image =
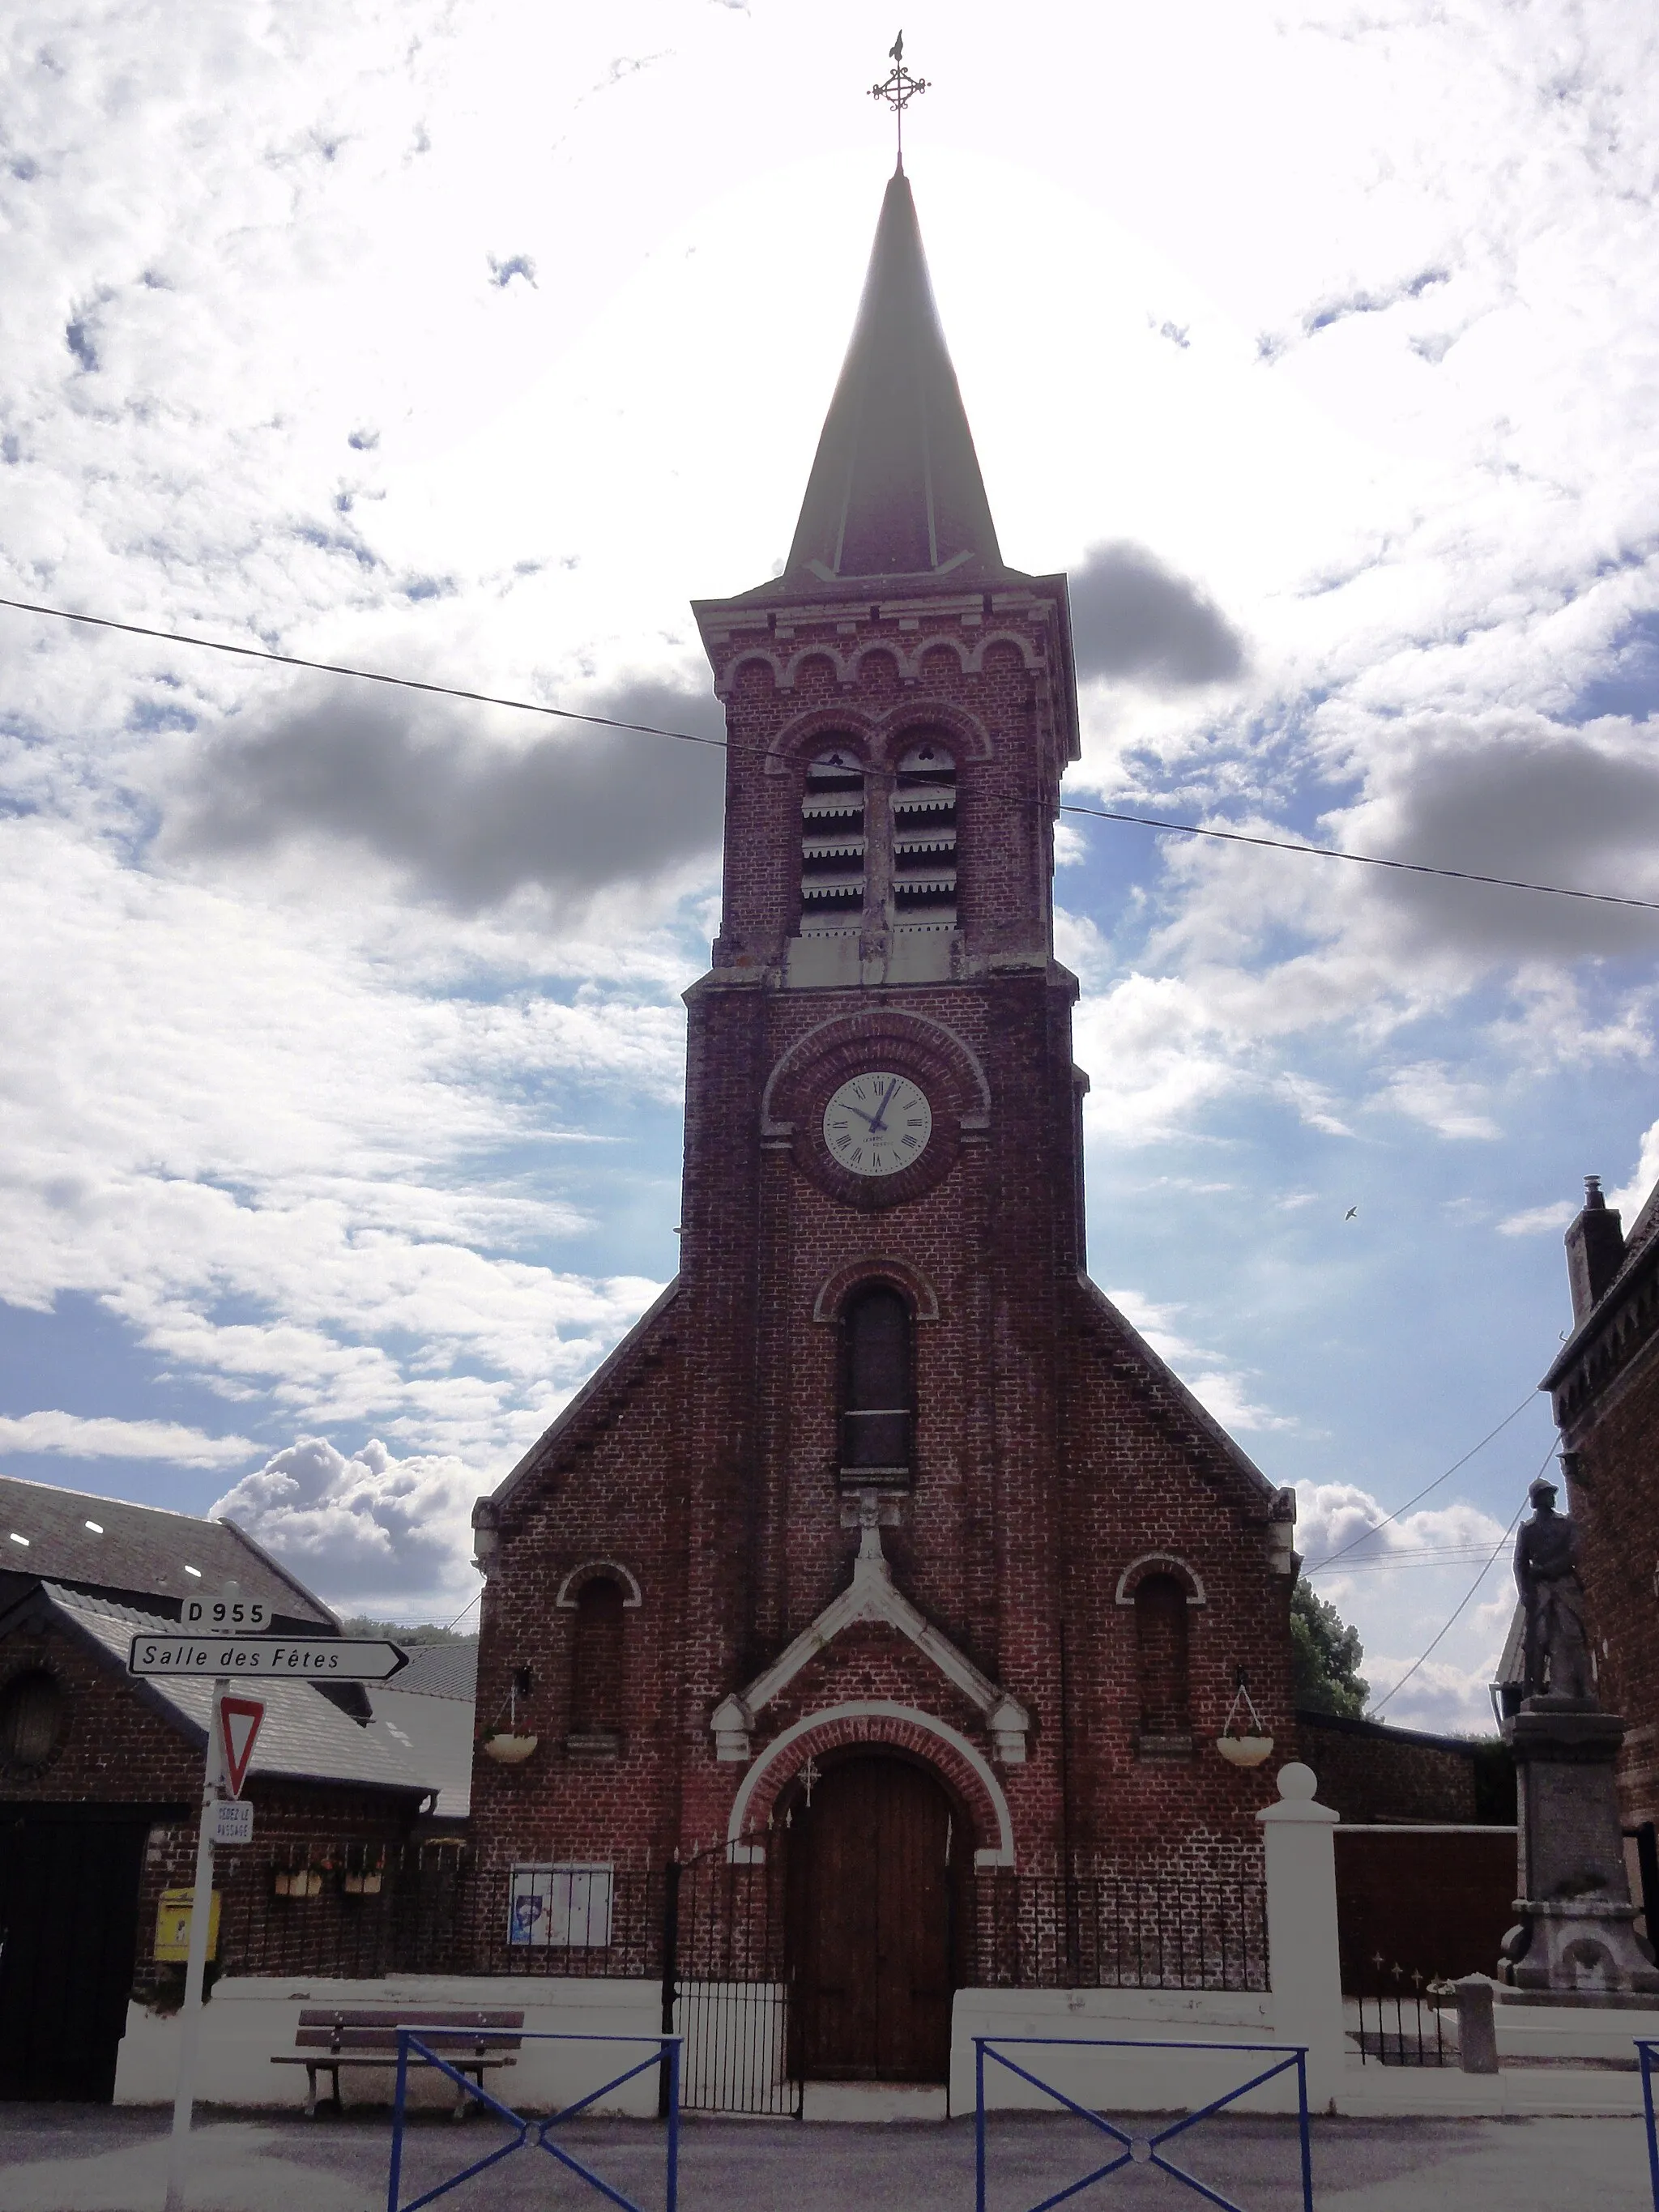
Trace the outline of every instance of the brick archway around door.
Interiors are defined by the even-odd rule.
[[[786,1785],[814,1755],[847,1747],[887,1747],[908,1753],[931,1767],[953,1789],[975,1825],[975,1866],[1012,1868],[1016,1864],[1012,1824],[1006,1795],[988,1760],[955,1728],[921,1710],[884,1700],[855,1700],[802,1717],[758,1754],[747,1771],[734,1799],[728,1823],[727,1856],[735,1863],[763,1860],[767,1820]]]

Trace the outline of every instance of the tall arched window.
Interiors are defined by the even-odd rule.
[[[802,805],[801,867],[801,933],[818,935],[859,932],[863,923],[866,879],[866,780],[862,764],[852,750],[839,747],[814,759],[807,767]]]
[[[606,1576],[587,1581],[578,1595],[573,1630],[571,1695],[571,1735],[591,1738],[620,1738],[623,1711],[623,1592],[617,1583]]]
[[[1188,1596],[1182,1583],[1170,1574],[1152,1574],[1140,1582],[1134,1593],[1133,1605],[1136,1635],[1139,1729],[1142,1736],[1176,1737],[1190,1734]]]
[[[873,1285],[854,1292],[844,1310],[842,1326],[842,1395],[841,1467],[844,1480],[908,1482],[912,1467],[914,1391],[910,1311],[902,1296],[887,1285]]]
[[[955,758],[941,745],[929,739],[914,746],[899,759],[892,799],[894,921],[910,927],[954,927],[957,912],[957,777]]]

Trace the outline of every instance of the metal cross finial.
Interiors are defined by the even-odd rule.
[[[871,88],[871,96],[886,101],[895,112],[897,134],[898,167],[902,169],[902,114],[912,99],[928,89],[927,82],[913,76],[903,65],[903,35],[901,29],[889,54],[894,65],[887,78]]]

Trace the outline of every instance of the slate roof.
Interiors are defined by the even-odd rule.
[[[413,1694],[432,1698],[461,1701],[471,1706],[475,1701],[479,1642],[476,1636],[453,1643],[405,1645],[410,1663],[395,1678],[395,1690],[398,1695]]]
[[[935,305],[910,185],[901,167],[887,186],[852,340],[824,422],[784,574],[745,597],[760,598],[840,589],[844,580],[950,579],[955,587],[970,589],[1016,576],[1003,562],[970,429]]]
[[[263,1600],[278,1620],[338,1627],[328,1607],[229,1520],[210,1520],[0,1474],[0,1577],[18,1576],[141,1599],[170,1601],[161,1609],[173,1618],[185,1595],[217,1592],[227,1580],[236,1579],[245,1595]]]
[[[401,1744],[383,1729],[360,1726],[309,1683],[261,1680],[254,1691],[266,1708],[250,1765],[250,1776],[367,1786],[421,1795],[442,1785],[443,1778],[411,1744]],[[87,1640],[124,1671],[132,1638],[144,1630],[171,1627],[168,1617],[43,1582],[40,1598],[61,1626]],[[142,1684],[143,1692],[183,1735],[198,1745],[205,1743],[212,1688],[211,1680],[151,1678]]]

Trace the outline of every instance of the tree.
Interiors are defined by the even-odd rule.
[[[1292,1591],[1291,1604],[1294,1695],[1297,1706],[1353,1718],[1362,1717],[1370,1693],[1370,1685],[1358,1672],[1364,1649],[1358,1631],[1343,1620],[1334,1605],[1318,1596],[1305,1580],[1298,1580]]]
[[[411,1625],[364,1616],[354,1616],[342,1620],[343,1632],[349,1637],[395,1641],[404,1646],[470,1642],[476,1631],[462,1632],[435,1624]]]

